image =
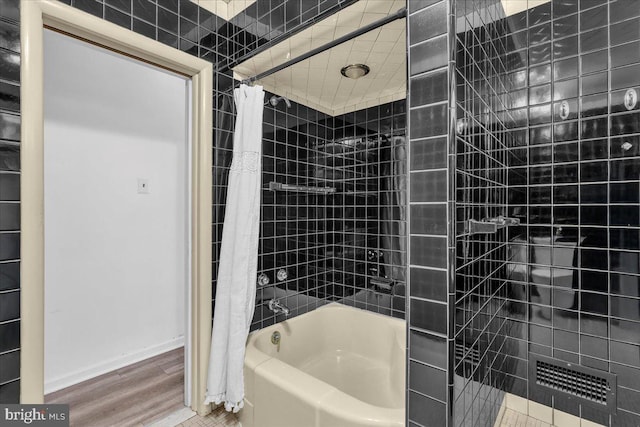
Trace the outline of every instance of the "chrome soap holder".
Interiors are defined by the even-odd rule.
[[[370,284],[376,291],[384,293],[390,294],[395,283],[392,279],[387,278],[383,277],[371,277],[370,280]]]
[[[501,216],[497,216],[499,217],[488,218],[478,221],[470,218],[467,222],[467,227],[466,232],[469,234],[489,234],[497,232],[500,229],[510,226],[520,225],[520,219]]]

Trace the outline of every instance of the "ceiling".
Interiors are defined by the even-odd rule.
[[[506,16],[510,16],[516,14],[525,10],[530,9],[545,3],[547,3],[551,0],[501,0],[502,5]]]
[[[229,20],[255,2],[257,0],[191,0],[191,1],[208,10],[220,17],[228,21]]]
[[[406,98],[406,19],[401,19],[369,32],[267,77],[258,82],[267,90],[333,116],[400,99]],[[397,11],[405,6],[405,0],[361,0],[300,32],[286,40],[234,67],[235,77],[240,80],[253,76],[285,62]],[[364,63],[372,70],[367,76],[354,80],[341,75],[340,68],[353,63]]]

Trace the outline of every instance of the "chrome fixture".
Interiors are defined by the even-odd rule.
[[[277,315],[279,314],[283,314],[286,316],[288,316],[290,312],[289,308],[278,300],[274,299],[269,300],[268,304],[268,308],[272,311]]]
[[[395,282],[391,279],[382,277],[374,277],[370,279],[370,285],[377,291],[384,293],[391,293],[392,288]]]
[[[291,108],[291,103],[289,99],[285,97],[273,95],[269,100],[268,102],[274,107],[278,105],[280,101],[284,101],[287,107],[287,108]]]
[[[570,108],[569,104],[565,99],[560,105],[560,109],[559,113],[562,120],[566,120],[569,116],[570,112]]]
[[[277,350],[279,353],[280,348],[281,336],[280,332],[276,331],[272,333],[271,338],[271,342],[272,344],[277,346]]]
[[[627,110],[632,110],[636,107],[638,100],[638,95],[636,91],[637,90],[630,88],[632,89],[628,89],[625,93],[624,100],[624,104]]]
[[[468,123],[466,118],[461,118],[456,121],[456,134],[458,135],[462,135],[466,133],[468,128]]]
[[[269,278],[265,273],[261,273],[258,277],[257,281],[257,285],[260,286],[265,286],[269,284],[270,283],[270,279]]]
[[[285,184],[280,183],[276,182],[269,182],[269,190],[274,191],[290,191],[310,193],[320,193],[324,194],[331,193],[336,193],[336,187],[320,187],[304,186]]]
[[[520,219],[516,218],[512,218],[501,216],[488,218],[478,221],[470,218],[467,222],[467,227],[466,232],[470,234],[485,234],[494,233],[498,230],[509,226],[520,225]]]
[[[287,279],[288,278],[288,274],[287,270],[283,269],[279,269],[276,274],[276,277],[278,281],[283,281]]]
[[[341,69],[341,74],[346,77],[353,79],[357,79],[362,77],[366,75],[370,72],[370,68],[364,64],[351,64],[346,66]]]

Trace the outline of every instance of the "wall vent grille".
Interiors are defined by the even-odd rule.
[[[610,388],[606,379],[557,366],[539,360],[536,361],[537,379],[537,384],[549,387],[605,405],[607,404],[607,399]]]
[[[555,396],[576,399],[589,406],[606,410],[611,413],[615,413],[616,405],[616,389],[617,380],[616,375],[575,364],[568,363],[564,361],[530,353],[529,367],[530,371],[530,379],[535,387],[542,387],[550,391]]]
[[[477,366],[480,361],[480,351],[475,347],[470,348],[461,343],[457,342],[456,341],[455,346],[456,363],[464,359],[473,366]]]

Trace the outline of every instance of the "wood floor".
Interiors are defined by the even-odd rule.
[[[79,427],[142,426],[163,418],[184,406],[183,390],[184,378],[184,349],[180,348],[117,370],[44,396],[46,403],[62,403],[70,405],[70,425]]]

